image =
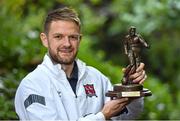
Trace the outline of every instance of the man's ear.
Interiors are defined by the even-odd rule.
[[[48,48],[48,39],[46,34],[44,33],[40,33],[40,38],[43,45],[47,48]]]

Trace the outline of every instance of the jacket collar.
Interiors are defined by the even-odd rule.
[[[43,65],[47,67],[51,72],[57,76],[63,72],[61,71],[65,72],[61,69],[61,64],[55,63],[52,61],[48,54],[47,53],[44,57],[42,64]],[[79,70],[78,75],[79,79],[83,78],[82,77],[85,73],[86,64],[82,61],[78,59],[74,60],[76,61],[78,68],[78,72]]]

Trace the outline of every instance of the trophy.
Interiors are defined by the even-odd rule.
[[[125,36],[125,38],[123,41],[125,53],[128,57],[129,61],[129,64],[126,69],[124,73],[124,75],[121,81],[123,83],[114,85],[113,90],[114,91],[108,91],[106,94],[107,97],[111,97],[111,99],[125,97],[141,97],[150,96],[152,95],[151,91],[145,88],[143,88],[143,85],[139,84],[133,83],[133,81],[130,77],[131,74],[135,73],[137,68],[140,64],[140,53],[142,49],[142,47],[149,48],[149,46],[145,41],[140,35],[136,33],[136,28],[133,26],[131,26],[129,30],[129,34]]]

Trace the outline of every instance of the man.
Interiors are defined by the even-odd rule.
[[[142,110],[143,106],[143,99],[141,98],[131,101],[127,98],[123,98],[119,99],[111,100],[107,97],[105,97],[105,93],[112,88],[110,81],[100,72],[94,68],[89,66],[86,66],[84,62],[76,58],[81,38],[80,27],[80,21],[75,11],[71,9],[67,8],[61,8],[53,11],[49,13],[45,21],[44,28],[44,32],[40,34],[40,37],[43,45],[48,49],[48,53],[46,54],[42,63],[32,72],[25,77],[22,81],[17,90],[15,98],[15,108],[18,115],[20,119],[25,120],[80,120],[78,121],[90,120],[125,119],[133,119],[137,117]],[[135,82],[143,83],[146,77],[145,72],[143,69],[145,64],[141,64],[134,75],[131,75]]]

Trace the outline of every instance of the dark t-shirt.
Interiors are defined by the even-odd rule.
[[[74,93],[75,95],[76,93],[76,87],[78,79],[78,69],[76,61],[74,61],[74,65],[70,78],[67,77],[68,80]]]

